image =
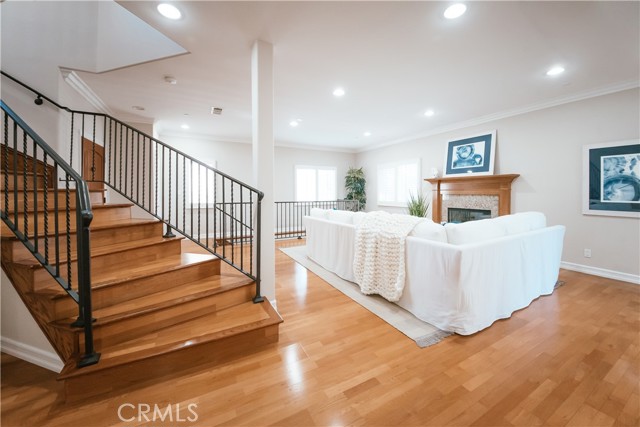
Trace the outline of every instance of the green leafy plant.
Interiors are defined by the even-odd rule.
[[[409,199],[407,203],[408,214],[413,216],[420,217],[426,217],[428,214],[430,202],[424,194],[420,193],[414,196],[411,192],[409,195]]]
[[[356,168],[350,167],[345,177],[346,200],[357,200],[359,203],[359,210],[361,211],[365,209],[366,201],[366,193],[365,189],[366,183],[365,175],[362,167],[360,168]]]

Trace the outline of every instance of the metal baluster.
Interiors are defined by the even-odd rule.
[[[119,179],[118,190],[122,190],[122,161],[122,156],[123,136],[123,124],[119,122],[120,128],[120,135],[119,156]]]
[[[45,188],[43,201],[44,219],[45,217],[44,226],[44,240],[45,262],[49,265],[49,249],[48,232],[49,228],[48,223],[48,217],[47,213],[48,209],[48,174],[47,159],[47,155],[46,151],[43,151],[43,155],[44,173],[43,172],[44,180],[44,188]]]
[[[243,199],[244,188],[240,185],[240,226],[241,224],[240,231],[240,265],[241,269],[244,269],[244,255],[243,257],[244,249],[244,237],[245,233],[244,224],[244,208]]]
[[[154,202],[155,206],[154,208],[154,212],[157,216],[158,210],[158,145],[156,142],[155,147],[155,166],[154,170],[155,174],[154,187],[155,187]],[[164,167],[163,170],[164,172]]]
[[[36,141],[32,139],[33,165],[33,176],[34,182],[36,182],[37,176],[38,165],[37,164],[37,146]],[[38,222],[34,215],[34,228],[33,232],[34,240],[34,252],[39,253]],[[33,210],[36,214],[38,211],[38,191],[37,186],[34,186],[33,191],[34,198],[33,205]],[[48,190],[45,183],[44,190],[44,194],[46,194]]]
[[[109,121],[109,135],[108,142],[109,146],[108,155],[108,173],[107,175],[109,184],[110,183],[114,183],[114,180],[112,180],[111,171],[111,160],[113,148],[112,133],[112,128],[113,122],[110,118]]]
[[[254,207],[253,194],[251,197],[251,203],[249,206],[249,211],[250,209],[249,215],[251,227],[250,232],[251,239],[250,242],[250,248],[249,255],[250,259],[249,262],[250,274],[253,275],[253,244],[255,236],[255,223],[253,217],[253,205]]]
[[[205,226],[206,238],[205,236],[207,250],[209,247],[209,209],[208,211],[209,205],[208,201],[209,197],[209,189],[208,184],[209,168],[205,169]]]
[[[58,186],[56,182],[57,178],[58,164],[55,160],[54,163],[54,175],[52,178],[54,193],[54,233],[55,253],[56,263],[55,261],[56,269],[56,277],[60,277],[60,262],[59,221],[59,201]],[[48,222],[48,213],[45,209],[44,216],[45,224],[49,223]]]
[[[66,229],[67,251],[66,249],[67,256],[66,260],[67,268],[67,290],[72,289],[72,281],[71,258],[71,241],[70,234],[71,236],[70,217],[70,190],[69,186],[70,178],[69,173],[65,173],[66,177],[65,184],[65,199],[66,207],[65,205],[66,221]]]
[[[235,228],[235,223],[234,208],[235,204],[234,193],[234,189],[233,180],[230,183],[231,188],[230,189],[231,197],[230,214],[229,218],[230,222],[230,233],[233,239],[236,237]],[[232,246],[231,257],[231,262],[234,263],[235,255],[235,247],[234,240],[231,241]]]
[[[139,164],[140,155],[139,157],[140,149],[140,133],[136,131],[137,135],[136,150],[136,155],[135,159],[137,164]],[[139,173],[135,180],[136,184],[136,203],[140,203],[139,202],[140,184]],[[133,179],[133,160],[132,162],[132,181]],[[143,164],[144,166],[144,161]]]
[[[107,119],[107,115],[103,116],[103,144],[104,152],[103,150],[102,169],[102,182],[106,181],[106,178],[104,172],[105,165],[104,164],[104,160],[105,162],[104,156],[106,152],[108,143],[106,138],[107,132],[106,127]]]
[[[128,162],[129,140],[129,127],[126,127],[125,144],[124,170],[125,175],[124,190],[124,194],[129,197],[128,188],[128,182],[127,178],[126,173],[128,169]]]
[[[96,135],[96,117],[97,116],[93,115],[93,120],[92,139],[93,137],[92,143],[93,141],[92,148],[92,160],[91,171],[92,181],[95,181],[95,157]]]
[[[145,204],[145,199],[146,177],[146,137],[143,137],[142,156],[142,168],[143,166],[142,173],[142,205],[144,208]]]
[[[14,122],[13,127],[13,177],[14,185],[13,192],[14,198],[13,202],[14,218],[14,225],[18,230],[18,222],[19,218],[18,209],[18,172],[17,160],[18,156],[17,141],[17,131],[18,127],[16,122]]]
[[[182,202],[182,206],[183,232],[186,231],[186,214],[185,216],[186,210],[186,158],[187,157],[183,156],[182,169],[183,190],[182,193],[183,197]],[[189,233],[192,238],[193,236],[193,211],[191,208],[191,216],[190,231]],[[178,171],[178,167],[176,167],[176,171]]]
[[[172,177],[172,173],[171,150],[169,147],[169,162],[168,160],[169,168],[169,180],[168,187],[169,185],[168,212],[168,221],[166,224],[166,231],[164,237],[167,238],[176,236],[172,232],[170,224],[171,224],[172,197],[172,183],[171,185]],[[164,145],[163,147],[163,158],[164,156]],[[176,163],[177,161],[177,154],[176,156]]]
[[[226,224],[227,220],[226,215],[226,208],[225,185],[225,178],[223,175],[222,180],[222,198],[223,208],[222,225],[223,245],[222,252],[223,258],[227,259],[226,258],[226,241],[227,243]]]
[[[218,237],[217,220],[217,214],[218,216],[217,207],[217,187],[218,175],[215,171],[214,174],[214,191],[213,210],[214,232],[214,251],[217,250]]]
[[[75,113],[71,112],[71,123],[70,142],[70,156],[69,163],[73,168],[73,144],[74,140],[73,136],[74,132],[74,125]]]
[[[198,167],[198,210],[197,219],[198,241],[200,244],[201,240],[200,230],[201,218],[201,167],[198,163],[197,169]],[[193,161],[190,162],[193,164]],[[193,170],[192,173],[193,175]]]
[[[23,206],[24,210],[23,214],[24,222],[24,235],[27,240],[29,239],[29,235],[28,202],[27,168],[28,164],[27,153],[27,134],[23,129],[23,151],[22,155],[23,159],[23,166],[22,170],[23,174]],[[33,185],[35,190],[37,187],[35,179]],[[38,212],[34,212],[34,220],[36,217]],[[17,174],[17,171],[13,172]]]
[[[9,181],[8,177],[9,167],[9,159],[8,161],[9,149],[8,124],[9,118],[8,114],[4,111],[4,132],[3,143],[4,155],[3,159],[4,163],[4,207],[3,218],[8,218],[9,210]]]

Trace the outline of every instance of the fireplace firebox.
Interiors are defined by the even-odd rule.
[[[448,222],[455,223],[459,223],[478,220],[491,218],[491,210],[472,209],[458,208],[453,208],[449,207],[448,210]]]

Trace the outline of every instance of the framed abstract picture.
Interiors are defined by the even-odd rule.
[[[448,142],[445,159],[444,176],[453,176],[466,174],[485,175],[492,175],[494,170],[495,145],[496,131],[495,130],[478,135]]]
[[[616,142],[588,145],[583,147],[583,214],[631,217],[640,218],[640,140],[629,140]]]

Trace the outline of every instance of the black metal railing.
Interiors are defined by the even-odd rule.
[[[275,202],[275,239],[301,238],[306,236],[306,230],[304,222],[304,217],[309,215],[312,208],[316,208],[336,210],[344,210],[356,212],[360,209],[358,200],[335,200],[333,201],[295,201]]]
[[[165,237],[172,237],[175,230],[255,281],[256,289],[255,302],[261,302],[260,279],[261,213],[262,192],[196,159],[121,121],[106,114],[72,110],[59,104],[6,73],[0,73],[68,114],[67,119],[71,136],[69,151],[69,163],[84,171],[86,181],[103,183],[165,224]]]
[[[87,184],[76,171],[0,99],[2,114],[2,159],[0,163],[2,174],[2,196],[0,215],[4,223],[34,256],[43,267],[78,305],[78,318],[71,326],[84,328],[84,354],[79,358],[78,367],[87,366],[98,362],[100,355],[94,351],[92,320],[89,226],[93,218]],[[64,186],[60,189],[59,182]]]

